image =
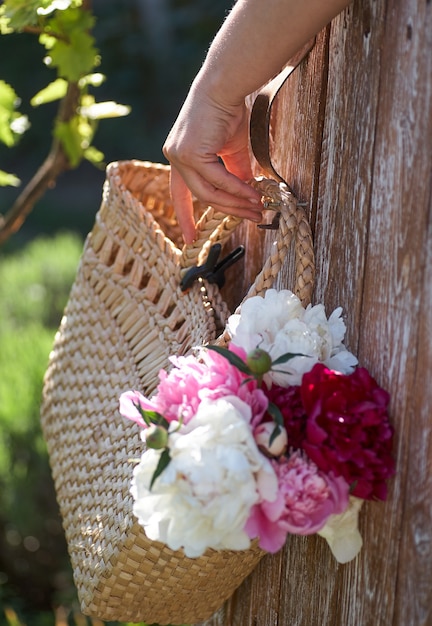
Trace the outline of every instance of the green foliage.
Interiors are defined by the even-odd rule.
[[[79,8],[82,4],[82,0],[7,0],[0,8],[0,32],[9,32],[13,30],[19,31],[28,26],[35,26],[40,25],[43,16],[48,15],[57,9],[64,10],[70,8]]]
[[[81,238],[75,235],[64,233],[52,238],[44,237],[36,240],[19,252],[0,258],[0,411],[0,626],[104,626],[105,622],[85,617],[80,613],[72,581],[72,576],[48,462],[47,454],[39,423],[39,408],[44,374],[55,333],[58,327],[76,271],[83,244]],[[144,624],[122,624],[108,621],[107,626],[151,626]]]
[[[62,145],[72,168],[78,167],[82,160],[86,159],[96,165],[102,163],[104,157],[103,153],[92,145],[98,120],[128,115],[131,109],[113,102],[97,103],[93,95],[89,94],[89,88],[93,88],[101,84],[101,79],[95,80],[94,70],[100,63],[100,57],[92,33],[95,23],[95,16],[88,10],[83,10],[80,0],[33,0],[29,3],[18,0],[6,0],[0,8],[0,31],[3,35],[13,33],[30,31],[39,35],[39,41],[46,51],[45,64],[57,72],[57,78],[31,98],[32,107],[67,97],[69,85],[77,85],[78,89],[72,109],[66,116],[57,116],[53,123],[53,135]],[[12,87],[0,80],[0,140],[9,147],[15,144],[20,115],[14,110],[18,99]],[[18,185],[19,181],[18,177],[0,171],[0,185]],[[21,122],[22,132],[28,127]]]
[[[68,293],[74,277],[78,260],[82,246],[81,239],[75,235],[63,233],[54,238],[42,237],[36,240],[16,254],[0,258],[0,319],[2,328],[8,328],[11,332],[15,330],[19,333],[25,328],[36,324],[51,330],[57,329]]]
[[[40,3],[38,0],[9,0],[9,2],[5,2],[0,8],[0,32],[4,33],[8,33],[14,30],[19,30],[29,25],[32,26],[37,24],[38,20],[38,15],[37,11],[39,7]]]
[[[21,135],[29,126],[28,119],[26,116],[20,114],[16,109],[19,103],[17,95],[12,87],[4,81],[0,79],[0,141],[8,147],[14,146]],[[20,184],[19,178],[12,174],[0,170],[0,186],[4,186],[8,185],[17,186]]]
[[[0,141],[9,147],[13,146],[16,142],[18,138],[26,128],[28,123],[27,118],[15,110],[19,102],[19,100],[13,88],[4,81],[0,80]]]
[[[63,98],[67,92],[67,88],[68,84],[66,80],[62,78],[57,78],[57,79],[38,92],[31,100],[30,103],[34,107]]]
[[[21,183],[20,179],[16,176],[13,174],[5,172],[2,170],[0,170],[0,186],[11,186],[18,187]]]
[[[25,604],[41,607],[53,602],[54,598],[72,597],[74,593],[68,559],[45,447],[39,423],[39,410],[43,377],[51,347],[76,270],[83,242],[76,236],[63,234],[51,240],[47,238],[37,240],[19,253],[1,258],[0,269],[0,393],[0,584],[0,599],[3,605],[20,598],[17,608],[25,609]]]
[[[46,63],[50,66],[57,68],[59,76],[71,82],[76,82],[83,76],[91,72],[100,62],[94,39],[89,33],[94,26],[95,18],[87,11],[83,11],[78,8],[69,8],[61,11],[56,11],[53,17],[48,17],[44,26],[44,31],[40,37],[40,41],[47,51]]]

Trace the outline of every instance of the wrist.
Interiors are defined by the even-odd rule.
[[[208,101],[225,111],[235,113],[240,108],[244,106],[245,99],[248,94],[243,92],[239,87],[239,82],[232,79],[227,80],[227,74],[223,69],[219,69],[217,66],[207,67],[205,63],[198,73],[192,85],[191,90],[195,96]]]

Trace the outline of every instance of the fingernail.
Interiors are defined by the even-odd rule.
[[[248,198],[249,202],[255,205],[257,205],[261,202],[258,199],[254,198]]]

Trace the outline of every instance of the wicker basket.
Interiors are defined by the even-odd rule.
[[[126,161],[108,165],[102,203],[93,229],[88,237],[68,303],[53,348],[45,378],[41,418],[82,612],[104,620],[139,621],[166,623],[194,623],[208,619],[236,589],[257,564],[263,553],[255,546],[244,552],[208,550],[200,559],[190,559],[148,539],[132,514],[132,497],[129,491],[133,467],[130,460],[140,456],[142,446],[135,425],[119,415],[118,404],[120,393],[134,387],[149,395],[156,387],[160,368],[167,367],[170,354],[185,354],[193,346],[225,339],[220,334],[229,313],[217,287],[200,280],[185,294],[178,287],[184,269],[203,261],[211,244],[226,241],[239,221],[207,209],[199,220],[197,242],[180,250],[180,233],[169,198],[169,167],[140,161]],[[272,284],[294,234],[298,261],[296,290],[304,302],[309,301],[313,279],[313,254],[309,227],[303,213],[289,192],[273,180],[255,180],[254,184],[267,196],[280,203],[281,216],[274,256],[268,260],[248,295],[265,292]]]

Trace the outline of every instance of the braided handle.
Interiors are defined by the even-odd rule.
[[[315,262],[311,229],[304,210],[298,203],[295,197],[285,184],[261,177],[254,180],[251,184],[275,204],[280,212],[279,228],[277,234],[275,244],[269,257],[245,297],[246,299],[256,295],[261,295],[271,288],[280,270],[293,238],[295,243],[296,265],[296,283],[293,290],[305,306],[311,302],[315,273]]]
[[[201,265],[205,260],[211,247],[216,243],[224,244],[228,240],[235,229],[241,223],[242,219],[230,216],[216,210],[209,206],[196,224],[196,238],[193,243],[184,245],[182,251],[180,259],[180,267],[187,268],[197,265]]]

